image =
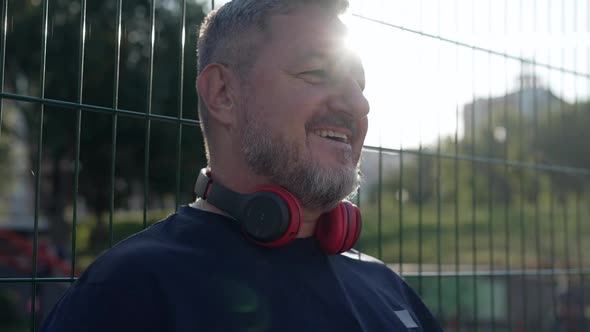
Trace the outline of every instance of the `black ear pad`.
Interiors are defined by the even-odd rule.
[[[254,241],[266,243],[275,241],[280,238],[288,230],[289,217],[290,213],[288,208],[284,201],[279,196],[272,192],[262,191],[252,195],[246,195],[248,196],[239,212],[235,218],[239,220],[243,229]]]

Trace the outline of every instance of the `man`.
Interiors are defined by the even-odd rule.
[[[357,189],[359,160],[368,122],[369,105],[363,95],[364,75],[359,59],[343,46],[345,29],[338,16],[347,6],[346,0],[234,0],[208,16],[201,29],[199,43],[199,74],[197,88],[200,95],[200,118],[206,144],[209,167],[201,172],[195,189],[199,198],[190,206],[181,207],[177,213],[119,244],[94,262],[59,302],[44,324],[44,331],[431,331],[441,331],[436,321],[418,297],[398,276],[379,261],[352,251],[347,252],[360,233],[360,216],[355,206],[342,200]]]

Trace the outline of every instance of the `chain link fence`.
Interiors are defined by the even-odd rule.
[[[369,43],[356,44],[367,69],[367,96],[372,105],[370,131],[363,154],[363,184],[355,200],[363,212],[363,233],[356,247],[388,264],[419,292],[447,331],[587,331],[590,325],[589,235],[590,195],[590,103],[590,5],[588,1],[572,2],[541,1],[493,2],[423,0],[419,1],[352,1],[347,23]],[[0,227],[0,330],[5,331],[34,331],[63,292],[101,252],[193,200],[192,183],[205,161],[196,109],[196,30],[205,13],[220,3],[182,0],[115,0],[101,3],[84,0],[3,0],[0,21]]]

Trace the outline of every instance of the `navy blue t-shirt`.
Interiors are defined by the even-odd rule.
[[[419,298],[400,277],[382,263],[368,256],[353,251],[338,255],[325,255],[313,238],[299,239],[286,246],[278,248],[259,247],[243,237],[236,222],[226,217],[184,206],[175,214],[120,243],[98,258],[67,291],[44,322],[41,331],[110,331],[114,332],[149,331],[364,331],[378,332],[389,331],[441,331],[437,322]]]

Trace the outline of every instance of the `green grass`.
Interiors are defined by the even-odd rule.
[[[455,212],[455,204],[442,204],[439,213],[436,202],[419,206],[415,204],[403,204],[401,211],[397,201],[382,202],[380,222],[381,226],[381,235],[379,235],[379,209],[376,203],[361,205],[363,216],[363,231],[360,244],[362,251],[379,258],[388,263],[409,263],[438,264],[440,254],[440,263],[444,264],[489,265],[493,263],[495,267],[515,268],[585,266],[590,265],[590,255],[583,254],[590,249],[590,226],[588,222],[589,212],[587,208],[576,210],[571,203],[568,207],[554,205],[553,211],[547,206],[523,205],[495,205],[490,208],[487,202],[478,204],[473,208],[471,202],[457,205],[458,216]]]

